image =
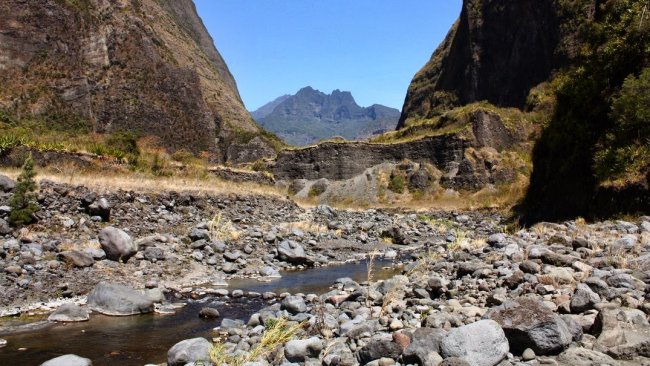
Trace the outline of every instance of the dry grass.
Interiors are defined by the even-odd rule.
[[[295,337],[296,332],[307,324],[306,322],[296,324],[288,326],[286,318],[281,318],[267,324],[267,328],[264,332],[259,343],[248,352],[239,356],[232,356],[226,351],[222,343],[216,344],[210,351],[210,360],[213,364],[218,365],[241,366],[248,362],[253,362],[260,361],[262,357],[266,356],[272,352],[278,347],[283,345],[287,342]]]
[[[120,189],[127,191],[158,193],[168,191],[190,192],[200,194],[218,195],[225,194],[249,194],[273,196],[278,198],[286,196],[282,190],[271,186],[251,183],[234,183],[230,181],[226,181],[213,177],[200,177],[184,176],[158,177],[146,174],[128,171],[88,172],[73,174],[64,171],[60,168],[46,169],[37,169],[37,180],[45,179],[60,183],[82,185],[95,190],[104,191],[114,191]],[[1,168],[0,173],[16,179],[21,169]]]

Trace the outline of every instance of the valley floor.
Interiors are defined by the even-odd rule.
[[[101,281],[124,284],[136,289],[159,289],[180,300],[197,295],[195,288],[238,277],[273,278],[281,270],[323,266],[371,257],[404,258],[404,274],[385,281],[376,281],[370,269],[366,281],[338,280],[328,294],[294,296],[266,294],[271,303],[246,324],[230,325],[240,329],[224,339],[222,353],[253,351],[260,340],[258,325],[269,325],[270,318],[310,324],[297,331],[298,338],[263,358],[265,363],[275,363],[271,355],[294,362],[321,363],[327,366],[365,364],[377,365],[402,364],[436,365],[444,359],[446,364],[497,365],[520,364],[528,359],[557,364],[648,364],[649,358],[650,216],[627,221],[542,223],[528,229],[512,227],[500,213],[385,209],[339,210],[325,205],[303,208],[279,194],[216,192],[207,186],[194,190],[145,189],[133,186],[120,189],[86,183],[82,186],[45,180],[39,182],[39,222],[20,229],[10,228],[0,219],[0,310],[3,317],[47,311],[68,300],[84,304],[87,293]],[[105,258],[111,248],[102,235],[110,226],[129,236],[138,250],[126,263]],[[0,218],[6,219],[10,192],[0,193]]]

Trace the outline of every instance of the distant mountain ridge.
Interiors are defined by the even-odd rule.
[[[313,144],[319,140],[328,139],[335,136],[340,136],[350,140],[362,140],[394,129],[397,124],[400,114],[399,110],[374,103],[371,107],[362,107],[358,105],[349,91],[335,90],[329,95],[314,89],[308,86],[299,90],[295,95],[281,97],[250,113],[261,126],[283,138],[289,144],[296,146],[303,146]]]

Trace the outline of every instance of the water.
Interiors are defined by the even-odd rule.
[[[210,338],[217,335],[211,330],[220,324],[222,318],[247,319],[266,304],[260,300],[246,299],[226,299],[215,297],[208,297],[197,301],[188,300],[186,306],[174,315],[160,315],[152,314],[123,317],[111,317],[100,315],[91,315],[90,321],[80,323],[58,324],[41,331],[0,337],[8,341],[7,347],[0,349],[0,366],[27,365],[39,365],[43,362],[61,355],[72,353],[92,360],[94,366],[124,365],[129,366],[141,366],[148,363],[160,364],[166,361],[166,352],[176,343],[187,338],[202,337]],[[310,270],[283,272],[282,278],[267,282],[245,279],[230,281],[229,290],[239,289],[256,292],[325,293],[337,278],[350,277],[357,281],[367,280],[367,268],[365,262],[337,266],[316,268]],[[397,269],[383,269],[387,262],[376,262],[373,269],[373,279],[387,278],[397,273]],[[209,321],[198,318],[199,309],[208,306],[217,308],[221,315],[220,319]],[[18,351],[19,347],[27,350]]]

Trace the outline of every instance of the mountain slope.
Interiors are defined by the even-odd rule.
[[[214,160],[236,162],[253,160],[274,154],[273,144],[280,143],[259,127],[245,109],[233,78],[199,17],[191,0],[137,0],[132,1],[84,0],[7,0],[0,4],[0,79],[3,87],[0,91],[0,108],[9,127],[30,122],[41,128],[75,134],[92,132],[109,133],[127,130],[142,136],[157,136],[169,152],[184,148],[197,153],[203,151],[212,155]],[[247,148],[253,140],[255,147]]]
[[[528,221],[565,219],[580,216],[592,218],[624,213],[650,212],[650,127],[650,21],[648,3],[634,0],[584,0],[568,1],[546,0],[464,0],[460,17],[430,60],[415,76],[408,90],[398,127],[399,132],[434,129],[443,122],[452,111],[479,101],[486,101],[498,108],[503,117],[522,116],[530,123],[537,123],[543,128],[532,152],[533,170],[522,211]]]
[[[250,112],[252,117],[256,120],[258,120],[267,116],[279,105],[286,100],[292,95],[286,94],[266,104],[254,111]]]
[[[562,52],[556,52],[560,37],[560,23],[552,0],[498,0],[489,2],[482,0],[464,0],[459,20],[454,25],[443,42],[436,50],[427,64],[417,73],[409,86],[398,128],[407,126],[417,120],[436,116],[451,108],[484,100],[501,107],[524,107],[530,89],[548,78],[553,69],[562,64],[565,57]]]
[[[351,93],[346,91],[335,90],[329,95],[309,87],[305,87],[280,103],[266,116],[257,120],[262,127],[277,134],[290,144],[297,146],[310,145],[319,140],[326,139],[336,136],[341,136],[348,140],[363,139],[393,129],[399,116],[399,111],[395,109],[376,104],[366,108],[358,106]]]

